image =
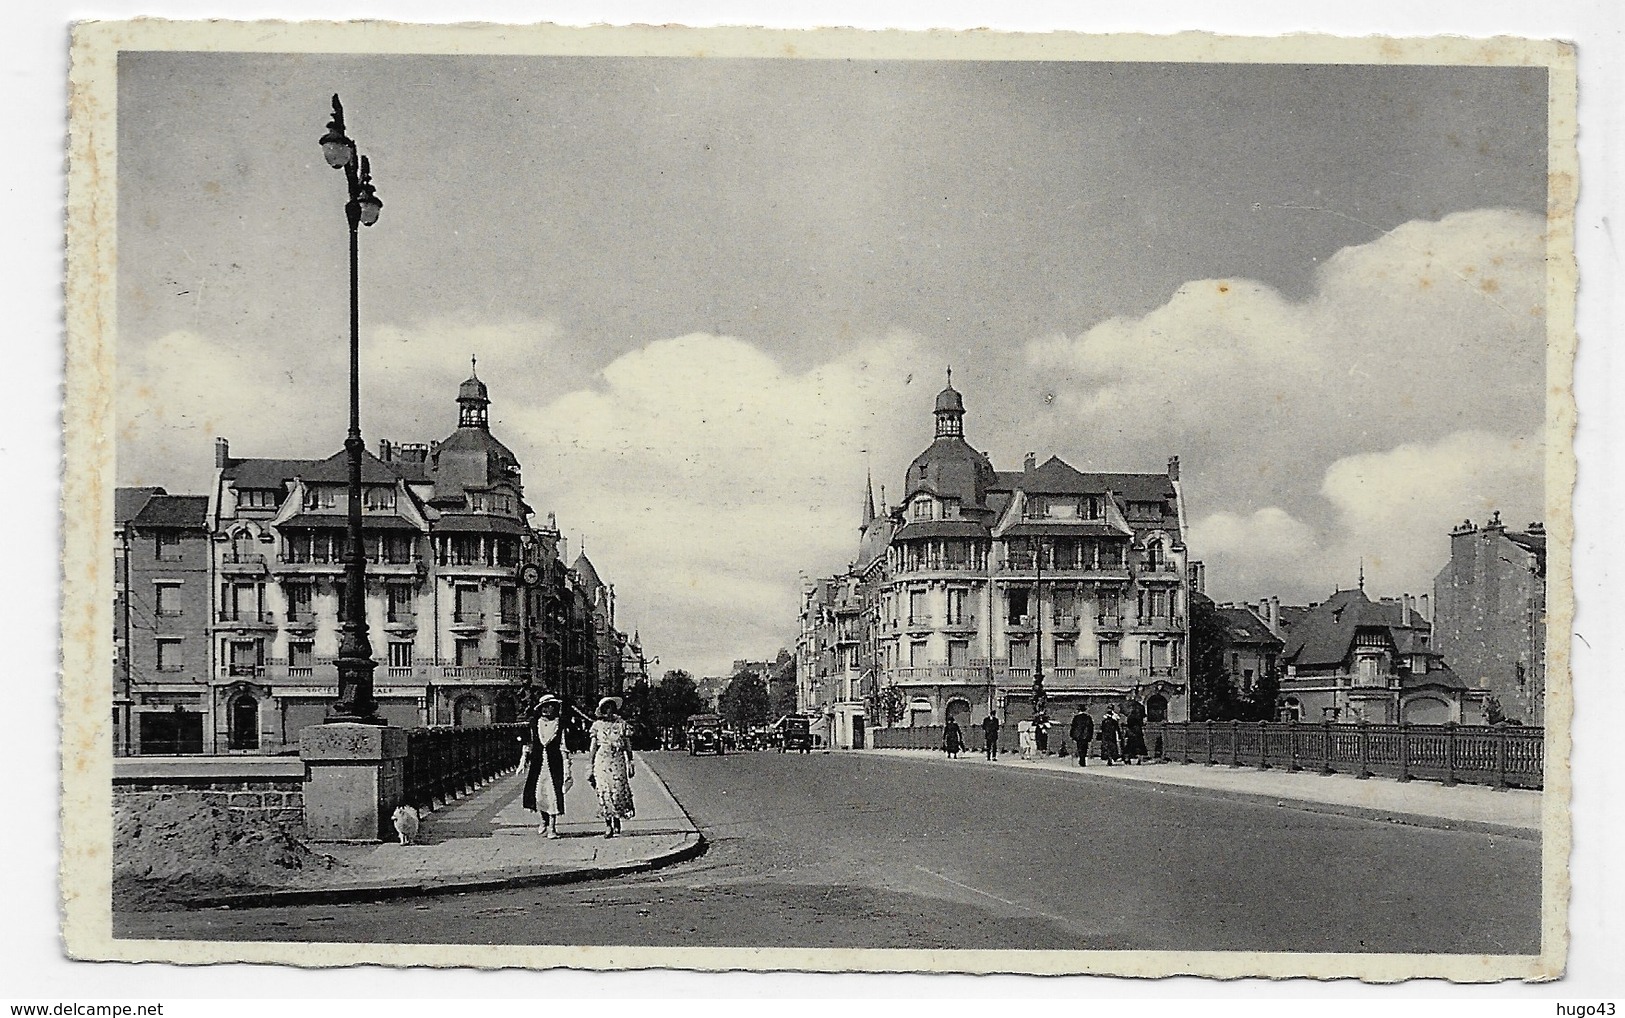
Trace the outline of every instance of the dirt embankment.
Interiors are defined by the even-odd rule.
[[[288,828],[245,811],[204,804],[193,797],[164,798],[133,796],[117,798],[114,805],[113,882],[114,908],[124,911],[167,907],[202,895],[296,886],[313,871],[326,871],[336,863],[331,857],[313,850]]]

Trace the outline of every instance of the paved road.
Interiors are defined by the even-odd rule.
[[[1534,953],[1538,948],[1540,845],[1526,840],[1421,828],[1243,802],[1077,774],[957,765],[942,759],[755,753],[718,758],[656,753],[647,757],[712,843],[699,860],[630,880],[367,904],[115,916],[116,935],[128,937],[377,942],[738,946]]]

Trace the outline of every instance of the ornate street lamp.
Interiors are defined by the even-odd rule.
[[[344,615],[337,658],[338,696],[327,717],[327,723],[384,724],[377,712],[373,681],[374,663],[365,612],[365,551],[362,524],[362,441],[359,410],[359,351],[358,230],[361,225],[371,226],[377,221],[382,204],[372,185],[369,162],[365,156],[358,156],[354,142],[346,135],[341,102],[336,94],[332,98],[333,117],[320,143],[328,166],[345,171],[348,193],[345,211],[349,232],[350,306],[349,369],[349,428],[345,444],[348,469],[348,552],[345,563]]]
[[[1034,678],[1032,688],[1032,701],[1035,735],[1047,708],[1047,697],[1043,683],[1043,631],[1042,570],[1045,547],[1042,536],[1036,536],[1035,540],[1035,575],[1033,612],[1036,621],[1034,637],[1035,657]]]

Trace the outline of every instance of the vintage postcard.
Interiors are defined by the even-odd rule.
[[[1544,980],[1562,974],[1567,950],[1576,151],[1574,52],[1559,41],[523,27],[134,21],[78,25],[72,56],[63,648],[63,885],[65,943],[75,959],[390,965]]]

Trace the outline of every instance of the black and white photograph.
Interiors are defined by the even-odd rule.
[[[75,29],[69,207],[64,599],[63,841],[67,951],[82,959],[457,966],[1497,979],[1555,978],[1568,952],[1575,311],[1576,57],[1561,41],[1117,36],[104,22]]]

